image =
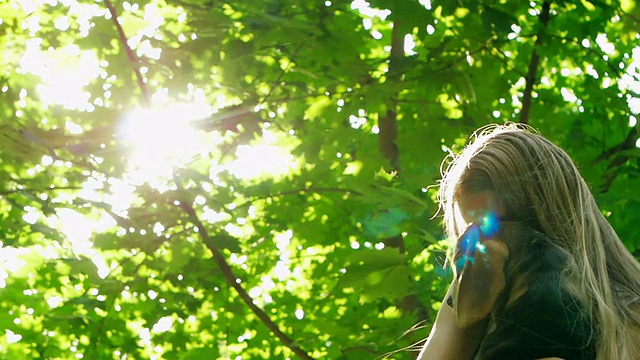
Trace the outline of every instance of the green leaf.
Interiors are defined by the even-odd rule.
[[[517,24],[518,22],[517,18],[510,14],[498,9],[488,6],[483,7],[482,19],[485,29],[488,33],[492,33],[494,28],[498,34],[506,34],[512,32],[511,27],[513,24]]]
[[[410,271],[406,263],[406,254],[400,254],[397,249],[388,249],[378,250],[365,249],[357,251],[349,257],[351,265],[347,267],[347,271],[340,279],[338,286],[342,288],[353,287],[363,290],[361,294],[363,301],[370,301],[380,298],[400,298],[408,293],[410,288],[410,280],[409,282]]]
[[[319,118],[324,112],[326,108],[333,104],[329,97],[318,97],[308,108],[304,114],[304,118],[308,120],[313,120]]]
[[[74,305],[83,305],[86,309],[91,310],[94,308],[99,308],[103,310],[105,309],[105,301],[100,301],[93,297],[82,296],[80,297],[73,298],[65,302],[65,304]]]
[[[219,249],[226,249],[234,253],[241,253],[241,248],[240,248],[238,239],[237,239],[226,233],[219,233],[211,237],[211,244],[215,247]]]
[[[366,219],[362,219],[362,223],[364,228],[364,234],[368,236],[380,239],[390,237],[399,234],[401,231],[401,225],[411,217],[404,211],[398,208],[393,208],[386,211],[378,213]]]

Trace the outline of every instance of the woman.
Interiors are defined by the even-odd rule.
[[[509,124],[480,130],[476,138],[449,166],[443,177],[440,192],[440,204],[444,214],[445,231],[452,241],[449,259],[455,269],[456,276],[419,358],[428,360],[465,359],[495,360],[500,359],[580,359],[617,360],[640,359],[640,265],[624,246],[599,209],[587,185],[568,155],[557,146],[524,126]]]

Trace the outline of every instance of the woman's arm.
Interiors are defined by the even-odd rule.
[[[486,329],[487,321],[483,320],[464,328],[460,328],[456,325],[455,316],[452,308],[443,301],[442,305],[438,313],[434,324],[423,348],[418,356],[418,360],[461,360],[472,359],[478,348]],[[446,299],[451,291],[451,287],[448,292]]]

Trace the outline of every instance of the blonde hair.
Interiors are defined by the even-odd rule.
[[[640,332],[629,330],[640,325],[640,313],[632,311],[632,303],[640,301],[640,265],[624,246],[611,226],[600,211],[588,186],[569,156],[560,148],[535,132],[532,128],[518,124],[494,125],[479,129],[475,134],[475,140],[450,162],[443,174],[439,195],[440,206],[444,213],[445,232],[454,243],[466,225],[461,216],[457,203],[460,198],[482,192],[491,192],[497,196],[508,218],[524,222],[544,233],[569,254],[572,260],[567,266],[564,283],[582,302],[597,326],[593,334],[596,338],[597,360],[616,360],[640,358]]]

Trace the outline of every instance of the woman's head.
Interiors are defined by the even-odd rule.
[[[574,286],[601,328],[599,354],[620,352],[617,343],[625,339],[623,323],[629,319],[628,307],[619,304],[621,295],[634,297],[640,293],[640,266],[624,247],[598,207],[589,189],[572,160],[563,150],[528,127],[514,124],[491,126],[476,132],[474,141],[450,162],[443,175],[439,196],[440,206],[444,213],[445,230],[453,245],[471,221],[477,220],[489,212],[497,214],[499,218],[523,222],[547,235],[559,246],[567,251],[572,256],[571,269],[567,269],[567,274],[578,274]],[[601,358],[618,359],[615,355]]]
[[[484,201],[491,205],[486,211],[502,211],[509,220],[522,221],[560,241],[573,231],[570,230],[576,220],[575,213],[596,205],[587,186],[567,154],[557,146],[528,128],[512,124],[487,128],[476,134],[476,138],[450,165],[444,175],[441,186],[440,199],[444,211],[448,235],[455,238],[466,225],[466,204],[475,205]],[[474,206],[476,212],[481,212]]]

